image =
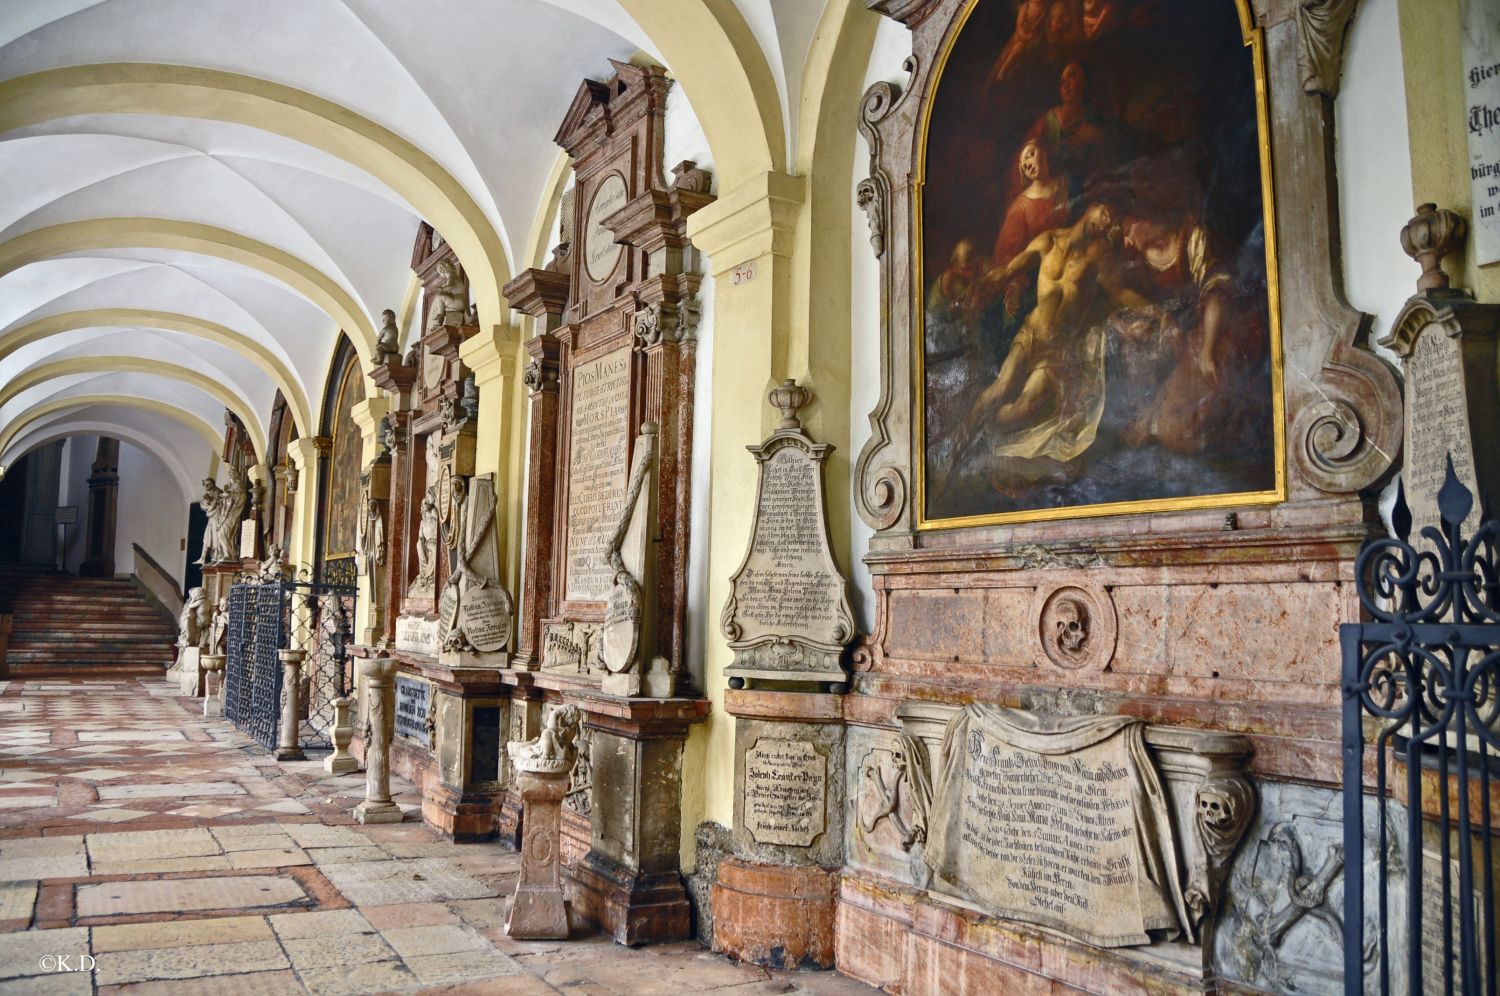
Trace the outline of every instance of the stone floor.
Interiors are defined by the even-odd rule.
[[[444,843],[410,814],[406,823],[362,828],[348,814],[363,794],[363,775],[327,776],[318,761],[280,763],[223,720],[204,720],[161,679],[113,675],[99,679],[0,680],[0,993],[331,993],[414,992],[537,994],[805,993],[826,996],[873,992],[832,973],[779,973],[729,962],[690,942],[630,951],[584,929],[568,942],[516,943],[502,932],[519,858],[497,846]],[[397,802],[410,812],[418,802],[410,785],[397,781]]]

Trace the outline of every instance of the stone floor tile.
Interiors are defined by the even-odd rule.
[[[494,889],[454,869],[443,859],[426,858],[422,859],[361,862],[321,866],[321,871],[350,902],[358,906],[407,902],[430,902],[448,899],[483,898],[498,895]]]
[[[343,864],[361,861],[375,861],[386,860],[391,857],[377,846],[366,846],[364,847],[330,847],[308,848],[306,853],[310,856],[315,864]]]
[[[36,881],[16,881],[14,882],[0,882],[0,921],[29,920],[34,904],[38,887]]]
[[[507,977],[498,985],[487,980],[480,980],[436,986],[423,987],[420,991],[423,996],[493,996],[498,992],[503,992],[503,996],[557,996],[560,991],[535,976],[523,974]],[[570,996],[588,996],[587,991],[570,989],[565,991]]]
[[[178,815],[196,818],[213,818],[240,812],[240,807],[235,807],[212,804],[196,804],[170,811],[172,815]]]
[[[307,990],[315,996],[362,996],[372,992],[411,991],[419,984],[418,979],[400,961],[385,961],[354,966],[325,968],[302,968],[298,973]]]
[[[92,950],[96,955],[110,952],[151,948],[184,947],[223,943],[274,940],[270,925],[263,916],[238,916],[197,920],[99,926],[92,928]]]
[[[180,742],[187,739],[181,731],[166,729],[149,730],[87,731],[79,732],[76,737],[80,743],[100,742],[173,741]]]
[[[453,924],[433,924],[383,929],[381,933],[390,944],[405,959],[428,955],[453,954],[493,950],[493,945],[472,928],[465,925]]]
[[[228,857],[223,855],[203,855],[175,858],[151,858],[123,861],[105,861],[92,863],[93,875],[114,875],[226,870],[233,868]]]
[[[300,866],[312,864],[312,860],[301,848],[288,847],[284,848],[230,852],[227,856],[231,867],[239,869]]]
[[[92,972],[72,971],[0,981],[0,990],[8,996],[88,996],[93,993]]]
[[[427,985],[483,979],[495,979],[522,974],[524,970],[515,960],[498,951],[492,949],[486,952],[467,952],[459,956],[444,954],[420,956],[403,959],[406,965],[418,978],[423,985]],[[497,992],[503,991],[503,983],[493,983]]]
[[[112,952],[98,955],[95,972],[96,982],[101,985],[168,979],[186,979],[207,976],[239,974],[287,968],[288,961],[280,946],[273,940]]]
[[[503,926],[509,911],[511,899],[508,895],[504,897],[457,901],[448,903],[448,907],[466,922],[478,929]]]
[[[103,823],[119,823],[132,821],[145,816],[157,815],[149,811],[124,808],[112,808],[95,809],[85,813],[79,813],[71,818],[75,819]]]
[[[71,927],[57,929],[28,931],[0,935],[0,979],[12,979],[20,977],[53,974],[43,969],[41,962],[42,956],[74,956],[88,953],[88,932],[86,928]],[[9,991],[9,983],[0,984],[0,990]]]
[[[302,939],[323,936],[340,936],[354,934],[374,933],[376,929],[360,910],[346,909],[276,914],[269,917],[270,924],[279,938],[286,940]]]
[[[44,795],[17,795],[13,796],[0,794],[0,809],[26,809],[44,807],[51,807],[57,804],[56,793]]]
[[[396,959],[396,954],[380,935],[369,933],[311,937],[298,939],[283,939],[281,943],[296,969],[317,971],[337,967],[345,967]]]
[[[100,994],[137,994],[141,996],[247,996],[302,996],[307,992],[291,970],[283,970],[166,981],[148,982],[101,987]]]
[[[457,924],[461,922],[459,917],[442,903],[407,903],[363,907],[361,911],[372,925],[379,929],[413,927],[441,924]]]
[[[90,861],[102,862],[212,855],[222,853],[219,844],[206,829],[194,829],[137,831],[114,833],[91,833],[86,837]]]
[[[323,848],[366,847],[370,845],[369,839],[352,828],[344,826],[329,826],[313,823],[301,823],[299,824],[287,824],[281,827],[297,844],[305,848]]]
[[[255,807],[257,810],[285,814],[306,814],[311,811],[305,806],[293,800],[282,800],[271,804]]]
[[[78,836],[0,840],[0,880],[13,881],[86,876],[88,872],[84,840]]]
[[[382,850],[396,858],[456,857],[463,852],[458,846],[447,842],[392,842],[379,845]]]
[[[289,877],[265,875],[149,881],[129,881],[80,886],[77,892],[78,915],[82,917],[143,913],[225,909],[260,909],[284,905],[307,899],[306,894],[299,883]]]
[[[163,798],[183,798],[237,796],[246,794],[245,789],[233,782],[189,782],[181,783],[118,785],[105,785],[98,789],[100,800],[121,800]]]
[[[70,773],[66,776],[91,781],[103,781],[124,776],[131,773],[118,769],[96,768],[78,772]]]
[[[293,846],[294,841],[288,834],[273,829],[259,834],[238,834],[230,836],[223,836],[211,829],[224,852],[283,849]]]

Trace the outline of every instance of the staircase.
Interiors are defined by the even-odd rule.
[[[175,658],[176,625],[128,579],[82,579],[53,570],[20,565],[0,565],[0,610],[15,613],[7,658],[12,674],[55,670],[162,669]]]

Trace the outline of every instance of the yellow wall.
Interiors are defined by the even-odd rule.
[[[1430,201],[1470,219],[1472,208],[1468,161],[1461,21],[1461,0],[1398,0],[1413,184],[1413,206]],[[1478,268],[1465,250],[1447,256],[1444,268],[1457,284],[1471,290],[1479,301],[1500,303],[1500,263]]]

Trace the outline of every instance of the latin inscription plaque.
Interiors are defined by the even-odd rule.
[[[585,264],[588,275],[593,282],[601,282],[613,272],[624,247],[615,242],[614,233],[604,225],[603,220],[625,205],[627,198],[626,184],[621,176],[616,173],[606,177],[597,187],[585,223]]]
[[[626,454],[630,384],[631,349],[627,346],[574,368],[568,489],[566,596],[567,600],[603,601],[613,582],[605,557],[606,546],[623,507],[626,485]]]
[[[743,820],[746,829],[757,843],[802,846],[810,846],[826,829],[827,761],[815,745],[808,741],[762,737],[746,753],[744,763],[744,793]]]
[[[395,646],[398,651],[433,656],[438,652],[439,620],[420,616],[403,615],[397,618]]]
[[[950,887],[980,903],[988,912],[1057,929],[1092,944],[1107,947],[1150,944],[1149,931],[1176,932],[1180,926],[1176,905],[1176,858],[1162,786],[1144,745],[1142,721],[1114,716],[1051,720],[988,706],[972,706],[957,715],[944,735],[942,776],[936,786],[926,861]]]
[[[431,698],[431,686],[428,682],[398,674],[395,679],[395,716],[394,731],[395,735],[415,742],[424,747],[431,748],[431,738],[428,730],[427,721]]]

